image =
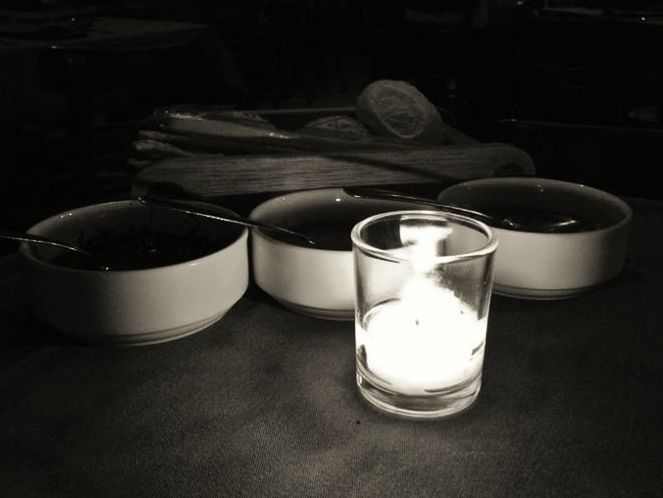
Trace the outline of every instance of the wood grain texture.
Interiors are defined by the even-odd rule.
[[[489,144],[459,144],[386,151],[372,151],[319,154],[286,154],[267,156],[225,156],[211,155],[161,160],[146,168],[137,175],[134,184],[133,195],[141,195],[151,185],[164,183],[174,185],[190,194],[203,197],[298,190],[314,188],[356,185],[387,185],[425,183],[440,183],[503,175],[535,175],[535,167],[530,157],[522,150],[507,144],[493,143]]]

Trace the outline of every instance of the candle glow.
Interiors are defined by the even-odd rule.
[[[435,279],[440,277],[433,271],[435,258],[444,240],[451,232],[447,227],[401,227],[401,238],[407,245],[397,250],[402,255],[406,254],[412,270],[411,278],[405,283],[398,297],[378,305],[368,312],[362,323],[356,322],[357,349],[365,355],[365,366],[369,374],[381,383],[406,394],[421,395],[451,387],[476,378],[481,372],[487,321],[485,317],[479,318],[477,311],[461,301],[452,290],[440,285]]]

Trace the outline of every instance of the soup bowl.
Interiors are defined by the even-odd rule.
[[[317,245],[312,246],[292,240],[284,240],[259,230],[253,230],[251,240],[251,250],[253,279],[260,288],[286,307],[299,313],[326,319],[349,320],[354,318],[355,283],[353,263],[351,232],[354,225],[367,217],[383,212],[410,209],[418,205],[411,202],[388,201],[353,197],[339,188],[329,188],[293,192],[275,197],[257,206],[251,213],[249,218],[290,229],[308,235]]]
[[[63,333],[87,342],[132,345],[159,343],[183,337],[201,330],[220,319],[243,295],[248,285],[248,271],[247,230],[237,226],[221,223],[146,205],[134,200],[126,200],[86,206],[58,214],[36,224],[27,232],[79,245],[95,255],[109,270],[95,267],[60,249],[22,243],[20,250],[27,263],[27,273],[30,307],[38,319]]]
[[[447,188],[438,195],[438,201],[479,211],[501,219],[513,218],[523,221],[520,229],[508,229],[497,223],[488,223],[495,231],[499,244],[495,257],[494,282],[494,293],[520,298],[535,299],[560,299],[576,296],[589,291],[615,277],[624,267],[632,210],[624,201],[612,194],[586,185],[552,179],[529,177],[501,177],[466,181]],[[571,220],[576,223],[568,230],[537,231],[527,228],[527,219],[546,218]]]

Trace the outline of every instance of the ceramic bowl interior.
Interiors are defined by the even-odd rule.
[[[273,198],[256,207],[249,217],[268,223],[285,227],[306,234],[318,244],[315,248],[289,240],[281,240],[260,231],[254,231],[251,244],[252,248],[253,276],[258,286],[284,305],[298,312],[322,318],[347,320],[354,318],[354,275],[352,255],[351,229],[360,221],[377,213],[422,207],[410,202],[386,201],[352,197],[339,188],[331,188],[294,192]]]
[[[497,178],[471,181],[456,185],[446,190],[438,199],[451,202],[455,205],[471,208],[497,217],[520,216],[535,212],[542,212],[570,216],[582,222],[584,232],[609,227],[626,220],[626,209],[623,202],[611,194],[583,185],[541,178]]]
[[[124,247],[129,243],[140,241],[142,233],[148,234],[145,238],[149,240],[149,233],[172,235],[166,242],[172,244],[181,242],[181,247],[170,247],[171,257],[164,256],[164,261],[160,262],[158,256],[143,266],[137,261],[119,265],[114,268],[111,263],[111,270],[140,270],[188,262],[222,250],[237,240],[243,231],[240,227],[157,207],[147,206],[137,201],[122,201],[87,206],[60,214],[43,221],[31,228],[29,232],[89,248],[96,241],[102,241],[103,246],[98,249],[113,259],[121,259],[116,253],[121,250],[127,253],[137,252],[142,249],[151,250],[158,254],[160,247]],[[76,265],[78,257],[60,249],[42,245],[30,245],[25,248],[26,255],[41,262],[75,269],[81,265]],[[121,247],[113,248],[113,240]]]
[[[579,221],[578,229],[565,233],[542,233],[535,231],[507,229],[492,223],[499,242],[496,255],[494,289],[499,294],[534,299],[557,299],[579,295],[603,283],[617,275],[624,265],[629,225],[632,215],[630,207],[622,200],[611,194],[585,185],[549,179],[528,177],[524,178],[492,178],[468,181],[452,186],[439,193],[438,201],[469,208],[502,218],[510,216],[525,218],[543,213],[567,217]]]
[[[247,231],[240,227],[144,205],[137,201],[127,200],[87,206],[59,214],[34,225],[29,232],[68,242],[79,243],[103,238],[113,241],[113,234],[124,234],[138,230],[172,234],[185,246],[174,248],[175,259],[169,259],[167,263],[123,268],[112,263],[110,272],[69,264],[68,254],[60,249],[23,244],[20,251],[28,261],[32,307],[37,317],[58,330],[89,342],[131,344],[147,344],[175,339],[203,329],[220,318],[243,294],[248,284]],[[201,246],[200,238],[204,236],[205,243]],[[122,250],[132,252],[131,246]]]

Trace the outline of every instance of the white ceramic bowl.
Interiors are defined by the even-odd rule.
[[[330,188],[295,192],[273,198],[257,206],[250,214],[250,218],[302,232],[319,242],[319,247],[306,246],[275,238],[258,230],[254,230],[251,237],[253,277],[258,286],[285,306],[297,312],[321,318],[344,320],[353,319],[355,294],[353,261],[350,233],[354,224],[374,214],[382,212],[417,208],[413,203],[354,198],[338,188]]]
[[[53,216],[33,226],[28,232],[75,243],[81,235],[92,237],[101,230],[125,230],[129,227],[144,227],[175,234],[210,234],[219,239],[219,246],[205,255],[178,263],[144,269],[111,270],[107,271],[80,269],[60,265],[54,258],[62,256],[62,250],[24,245],[19,249],[27,261],[31,308],[39,319],[62,332],[87,342],[121,344],[148,344],[169,341],[197,332],[217,321],[242,297],[248,285],[248,271],[247,230],[231,225],[193,217],[127,200],[87,206]]]
[[[563,213],[589,223],[582,231],[566,233],[541,233],[506,229],[493,226],[499,243],[495,258],[494,291],[499,294],[530,299],[560,299],[582,294],[615,277],[624,266],[632,211],[626,203],[612,194],[584,185],[543,178],[516,178],[506,177],[474,180],[456,184],[442,191],[437,197],[440,201],[489,213],[497,211],[525,213],[536,211]]]

